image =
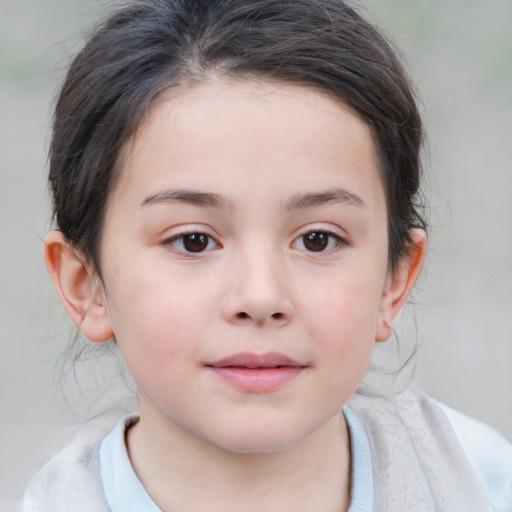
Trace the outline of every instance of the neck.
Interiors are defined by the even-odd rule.
[[[281,512],[303,510],[317,510],[337,512],[348,510],[350,498],[350,449],[348,429],[342,413],[332,418],[306,438],[286,449],[270,453],[236,453],[223,449],[193,435],[166,421],[157,421],[144,415],[144,411],[141,407],[141,420],[131,428],[128,434],[128,451],[135,471],[150,496],[163,511],[180,510],[206,510],[210,512],[255,511]]]

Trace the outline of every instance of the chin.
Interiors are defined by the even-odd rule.
[[[243,454],[254,454],[275,453],[283,451],[297,444],[307,436],[307,433],[291,432],[286,428],[280,428],[275,425],[256,426],[252,424],[251,428],[245,428],[235,427],[236,431],[231,430],[214,439],[208,439],[220,448],[232,453]]]

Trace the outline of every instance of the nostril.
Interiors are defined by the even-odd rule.
[[[246,312],[242,311],[237,313],[236,314],[236,319],[240,320],[244,320],[254,318],[254,320],[258,322],[264,318],[260,319],[256,316],[254,317],[250,314]],[[285,313],[278,312],[271,314],[268,318],[272,320],[282,320],[286,317]]]

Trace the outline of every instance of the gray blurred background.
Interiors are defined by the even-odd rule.
[[[429,257],[414,296],[416,305],[405,313],[396,326],[403,353],[417,341],[420,347],[415,375],[417,380],[432,394],[449,405],[490,424],[512,440],[512,114],[512,2],[508,0],[373,0],[361,3],[365,12],[393,35],[406,56],[423,101],[429,136],[429,150],[426,158],[428,213],[431,223]],[[45,174],[52,97],[70,57],[79,46],[81,37],[106,7],[87,0],[0,0],[0,283],[0,501],[19,495],[29,477],[65,440],[76,424],[126,393],[113,354],[79,364],[75,371],[62,354],[74,332],[58,303],[42,261],[42,237],[51,226]],[[414,310],[416,325],[411,319]]]

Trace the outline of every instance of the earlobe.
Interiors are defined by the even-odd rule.
[[[393,319],[406,301],[413,287],[420,272],[424,259],[427,241],[425,230],[417,228],[410,230],[411,243],[406,254],[398,264],[393,274],[389,276],[382,297],[377,327],[375,337],[375,341],[385,341],[391,336],[391,326]]]
[[[108,312],[103,295],[95,284],[94,274],[90,268],[86,265],[78,252],[70,246],[60,231],[52,231],[46,235],[44,242],[44,259],[58,295],[64,307],[72,319],[82,332],[90,341],[103,342],[113,337],[113,333]]]

